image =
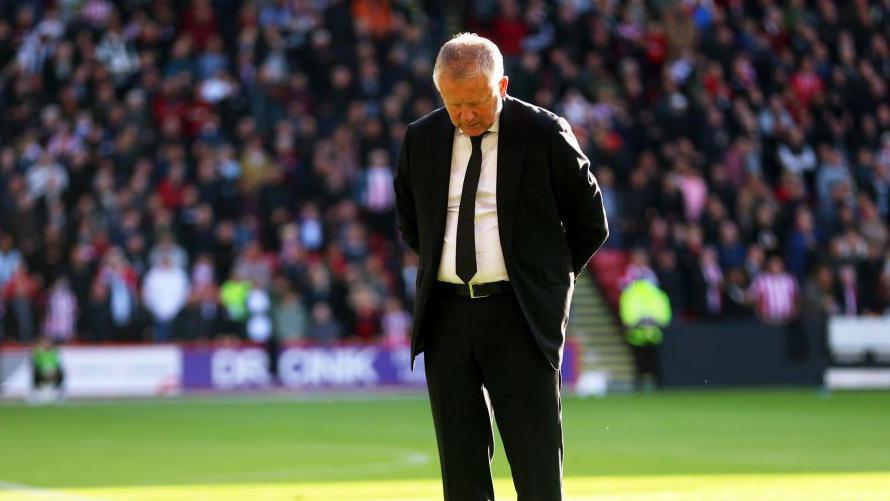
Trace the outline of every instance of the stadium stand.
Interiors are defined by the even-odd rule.
[[[148,341],[201,339],[228,335],[264,340],[273,324],[281,337],[324,340],[405,336],[417,261],[398,241],[393,211],[392,168],[406,124],[438,106],[430,75],[436,49],[451,32],[469,30],[492,37],[504,51],[511,94],[565,115],[597,170],[613,232],[596,268],[615,284],[613,264],[628,260],[626,250],[637,248],[681,312],[701,316],[746,314],[745,292],[771,256],[780,256],[795,282],[829,313],[887,314],[890,303],[890,98],[890,5],[885,1],[792,0],[580,1],[239,0],[32,0],[0,3],[0,284],[4,341],[29,342],[42,332],[62,341]],[[827,281],[814,273],[828,263]]]

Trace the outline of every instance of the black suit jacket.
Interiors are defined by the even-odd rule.
[[[508,275],[523,312],[540,348],[555,370],[560,365],[575,278],[607,237],[608,229],[601,194],[588,160],[581,150],[567,122],[553,113],[508,96],[501,111],[498,139],[497,180],[496,189],[499,235]],[[402,146],[394,184],[399,224],[403,239],[420,257],[412,336],[412,369],[416,355],[423,351],[424,316],[438,272],[444,239],[454,128],[445,109],[441,108],[408,125]]]

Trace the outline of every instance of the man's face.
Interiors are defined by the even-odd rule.
[[[501,107],[501,101],[506,95],[508,77],[504,76],[498,81],[496,87],[492,87],[488,78],[481,74],[475,76],[468,79],[456,80],[451,78],[446,74],[442,74],[439,80],[439,91],[452,123],[464,133],[469,136],[476,136],[482,134],[494,124]]]

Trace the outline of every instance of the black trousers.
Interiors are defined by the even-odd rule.
[[[32,374],[33,386],[36,388],[44,384],[50,384],[55,387],[58,388],[62,386],[64,382],[64,372],[60,369],[51,375],[44,374],[35,369]]]
[[[502,438],[519,501],[556,501],[562,499],[562,475],[563,443],[561,423],[560,373],[551,367],[538,347],[513,292],[479,299],[462,298],[439,288],[430,299],[429,316],[424,322],[426,376],[437,438],[445,501],[473,501],[494,500],[490,463],[494,453],[492,429],[492,411]]]
[[[644,378],[646,374],[650,374],[656,386],[660,385],[660,374],[658,362],[658,349],[657,345],[647,344],[642,346],[634,345],[630,345],[635,367],[635,378],[634,383],[638,390],[643,389]]]

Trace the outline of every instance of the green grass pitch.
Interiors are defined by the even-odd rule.
[[[157,401],[69,402],[59,407],[33,407],[0,404],[0,501],[49,499],[100,500],[415,500],[442,499],[429,405],[423,395],[352,398],[188,398]],[[566,398],[564,410],[566,496],[568,500],[733,499],[890,499],[890,393],[869,392],[822,395],[810,390],[755,391],[664,392],[646,395],[621,395],[600,399]],[[493,467],[499,500],[515,499],[503,450],[499,442]]]

